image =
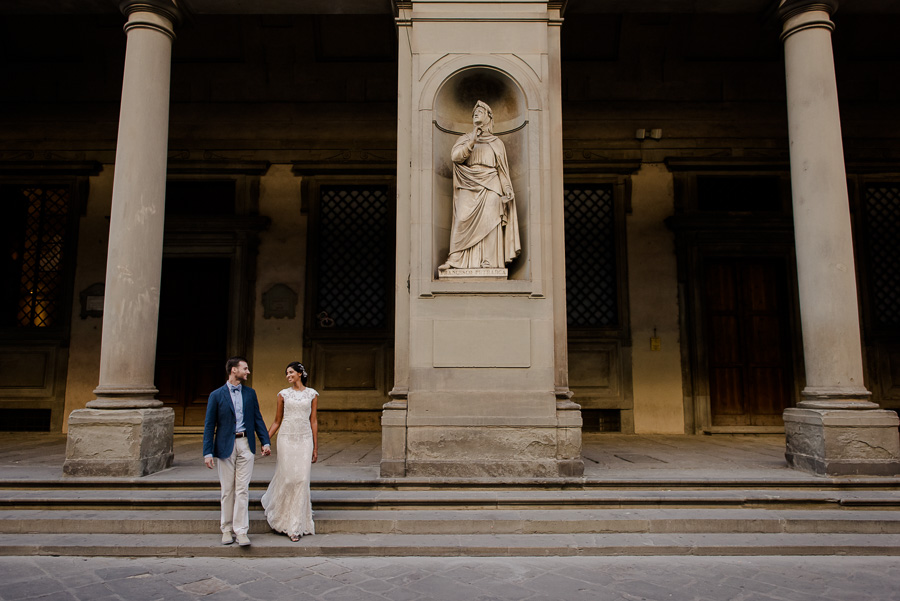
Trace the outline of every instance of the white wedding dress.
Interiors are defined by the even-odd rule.
[[[276,472],[261,500],[268,523],[273,530],[292,536],[315,534],[310,495],[310,477],[313,440],[310,422],[311,404],[318,393],[313,389],[308,387],[301,391],[287,388],[279,392],[284,400],[284,412],[277,439]]]

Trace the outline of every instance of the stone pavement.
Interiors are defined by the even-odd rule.
[[[900,600],[900,559],[879,557],[747,557],[478,558],[270,558],[264,559],[180,558],[126,559],[50,557],[0,557],[0,599],[9,600],[39,599],[43,601],[173,601],[199,599],[206,601],[257,600],[337,601],[500,600],[545,601],[879,601]]]

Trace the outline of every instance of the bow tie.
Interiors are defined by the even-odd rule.
[[[241,387],[239,386],[229,386],[229,388],[232,393],[236,391],[241,391]]]

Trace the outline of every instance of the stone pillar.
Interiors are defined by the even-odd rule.
[[[553,231],[553,264],[554,328],[554,384],[556,400],[558,443],[557,455],[560,476],[581,477],[584,471],[584,462],[582,456],[582,425],[581,406],[571,400],[573,394],[569,387],[568,372],[568,347],[565,264],[565,219],[563,202],[554,202],[551,208],[551,220]],[[561,70],[561,27],[563,23],[562,18],[550,18],[548,22],[548,55],[551,81],[549,88],[551,99],[550,108],[552,132],[550,138],[551,151],[548,178],[556,195],[561,199],[564,195],[562,132],[562,93]]]
[[[397,209],[395,281],[395,338],[394,385],[390,395],[393,400],[383,405],[382,426],[382,454],[380,471],[381,477],[402,477],[406,475],[406,421],[408,412],[410,332],[410,300],[409,279],[411,274],[410,263],[410,222],[411,182],[408,169],[397,173]],[[398,165],[407,165],[411,163],[412,143],[412,53],[410,43],[410,33],[409,6],[398,4],[398,16],[396,20],[398,31],[398,140],[397,156]]]
[[[581,411],[570,401],[567,381],[562,156],[561,82],[559,50],[562,2],[442,1],[395,0],[399,40],[398,99],[396,362],[393,401],[383,406],[382,476],[535,478],[581,476]],[[451,149],[460,136],[473,130],[473,109],[479,99],[493,108],[494,133],[507,151],[521,243],[521,254],[497,273],[478,273],[480,269],[461,270],[455,277],[439,271],[448,256],[452,226],[454,188]]]
[[[829,16],[837,7],[836,0],[782,0],[778,13],[784,22],[783,37],[785,56],[793,206],[799,294],[807,383],[798,407],[785,410],[786,457],[791,467],[823,475],[860,474],[892,474],[900,472],[900,442],[897,431],[898,419],[895,412],[879,410],[878,405],[869,401],[870,393],[864,386],[852,237],[831,39],[834,25]]]
[[[172,466],[174,413],[157,399],[154,379],[164,223],[171,52],[175,23],[181,18],[174,2],[167,0],[126,0],[120,6],[128,21],[124,27],[127,43],[113,191],[104,307],[99,386],[94,391],[97,397],[83,409],[70,413],[65,473],[69,475],[100,476],[142,476]]]

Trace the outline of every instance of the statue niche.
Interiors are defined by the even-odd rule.
[[[472,277],[506,278],[508,274],[507,266],[521,254],[521,244],[515,198],[505,145],[493,132],[493,114],[489,105],[479,99],[472,112],[473,130],[458,138],[451,151],[453,173],[452,184],[452,216],[449,255],[444,263],[439,266],[439,278]]]

